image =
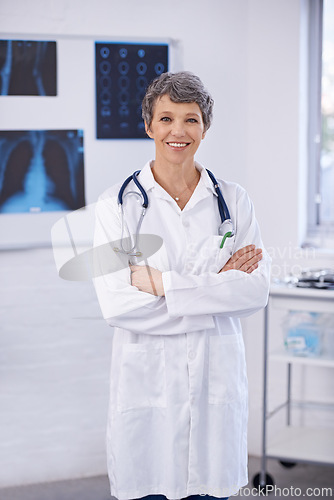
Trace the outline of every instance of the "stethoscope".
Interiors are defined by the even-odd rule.
[[[144,216],[149,205],[149,201],[146,191],[140,183],[137,177],[141,171],[137,170],[125,180],[120,189],[118,195],[118,204],[121,215],[121,239],[120,241],[121,249],[115,247],[114,250],[127,254],[130,257],[139,257],[143,254],[136,250],[138,237]],[[131,248],[126,250],[123,245],[123,241],[125,225],[123,201],[129,195],[134,195],[142,201],[142,210],[137,225],[133,244]],[[222,236],[220,248],[224,246],[226,239],[235,235],[235,231],[228,208],[216,179],[212,172],[207,169],[206,170],[214,186],[217,196],[218,206],[221,219],[221,223],[218,228],[218,234]],[[124,196],[124,192],[126,188],[131,181],[133,181],[139,191],[128,191]],[[126,229],[131,242],[131,237],[128,228]]]

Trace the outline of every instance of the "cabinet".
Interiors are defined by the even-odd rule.
[[[271,352],[268,345],[268,339],[270,327],[269,317],[273,308],[282,309],[286,311],[290,310],[329,313],[334,313],[334,290],[305,289],[284,285],[271,285],[268,304],[264,312],[264,360],[263,393],[262,447],[261,470],[253,479],[253,483],[256,488],[264,489],[269,485],[274,485],[274,479],[266,472],[266,458],[275,458],[281,461],[282,465],[291,466],[298,462],[304,462],[321,464],[334,465],[334,429],[302,427],[291,426],[291,409],[294,402],[291,399],[291,390],[293,370],[294,365],[316,366],[325,367],[330,370],[334,369],[334,358],[325,354],[314,357],[301,357],[292,355],[286,352],[283,347],[280,351]],[[287,374],[286,400],[268,413],[268,400],[270,396],[268,392],[268,368],[272,361],[281,362],[286,366]],[[270,439],[268,439],[267,428],[270,418],[279,411],[286,411],[286,425]],[[306,403],[300,402],[300,406]],[[334,410],[333,404],[330,409]]]

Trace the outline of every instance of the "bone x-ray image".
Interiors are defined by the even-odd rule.
[[[6,96],[11,95],[21,96],[25,95],[34,96],[57,96],[57,73],[56,50],[56,42],[52,41],[34,41],[12,40],[0,40],[0,95]]]
[[[141,114],[141,104],[148,84],[156,77],[162,73],[168,71],[168,44],[143,44],[96,42],[95,46],[96,70],[96,122],[98,139],[125,138],[147,138]]]
[[[83,130],[32,130],[30,131],[0,131],[0,213],[46,212],[64,210],[75,210],[85,206],[84,183]]]

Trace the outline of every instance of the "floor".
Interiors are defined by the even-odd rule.
[[[316,499],[334,496],[334,468],[327,466],[315,466],[307,464],[299,464],[292,468],[286,468],[274,460],[268,460],[267,468],[269,473],[273,476],[276,487],[269,496],[273,497],[283,497],[289,500],[298,497],[306,497],[310,499]],[[108,479],[104,476],[97,477],[74,480],[0,489],[0,500],[110,500]],[[250,484],[231,499],[259,496],[258,492],[253,490],[252,480],[254,475],[260,470],[260,460],[256,458],[249,458],[249,472]]]

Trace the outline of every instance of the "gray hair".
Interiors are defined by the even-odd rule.
[[[188,71],[183,71],[175,73],[167,72],[162,74],[151,82],[146,91],[142,104],[142,117],[149,127],[153,119],[154,107],[157,100],[164,95],[168,95],[171,101],[177,103],[189,103],[194,102],[198,104],[202,114],[205,132],[209,129],[212,121],[212,111],[214,102],[208,91],[207,91],[199,77]]]

